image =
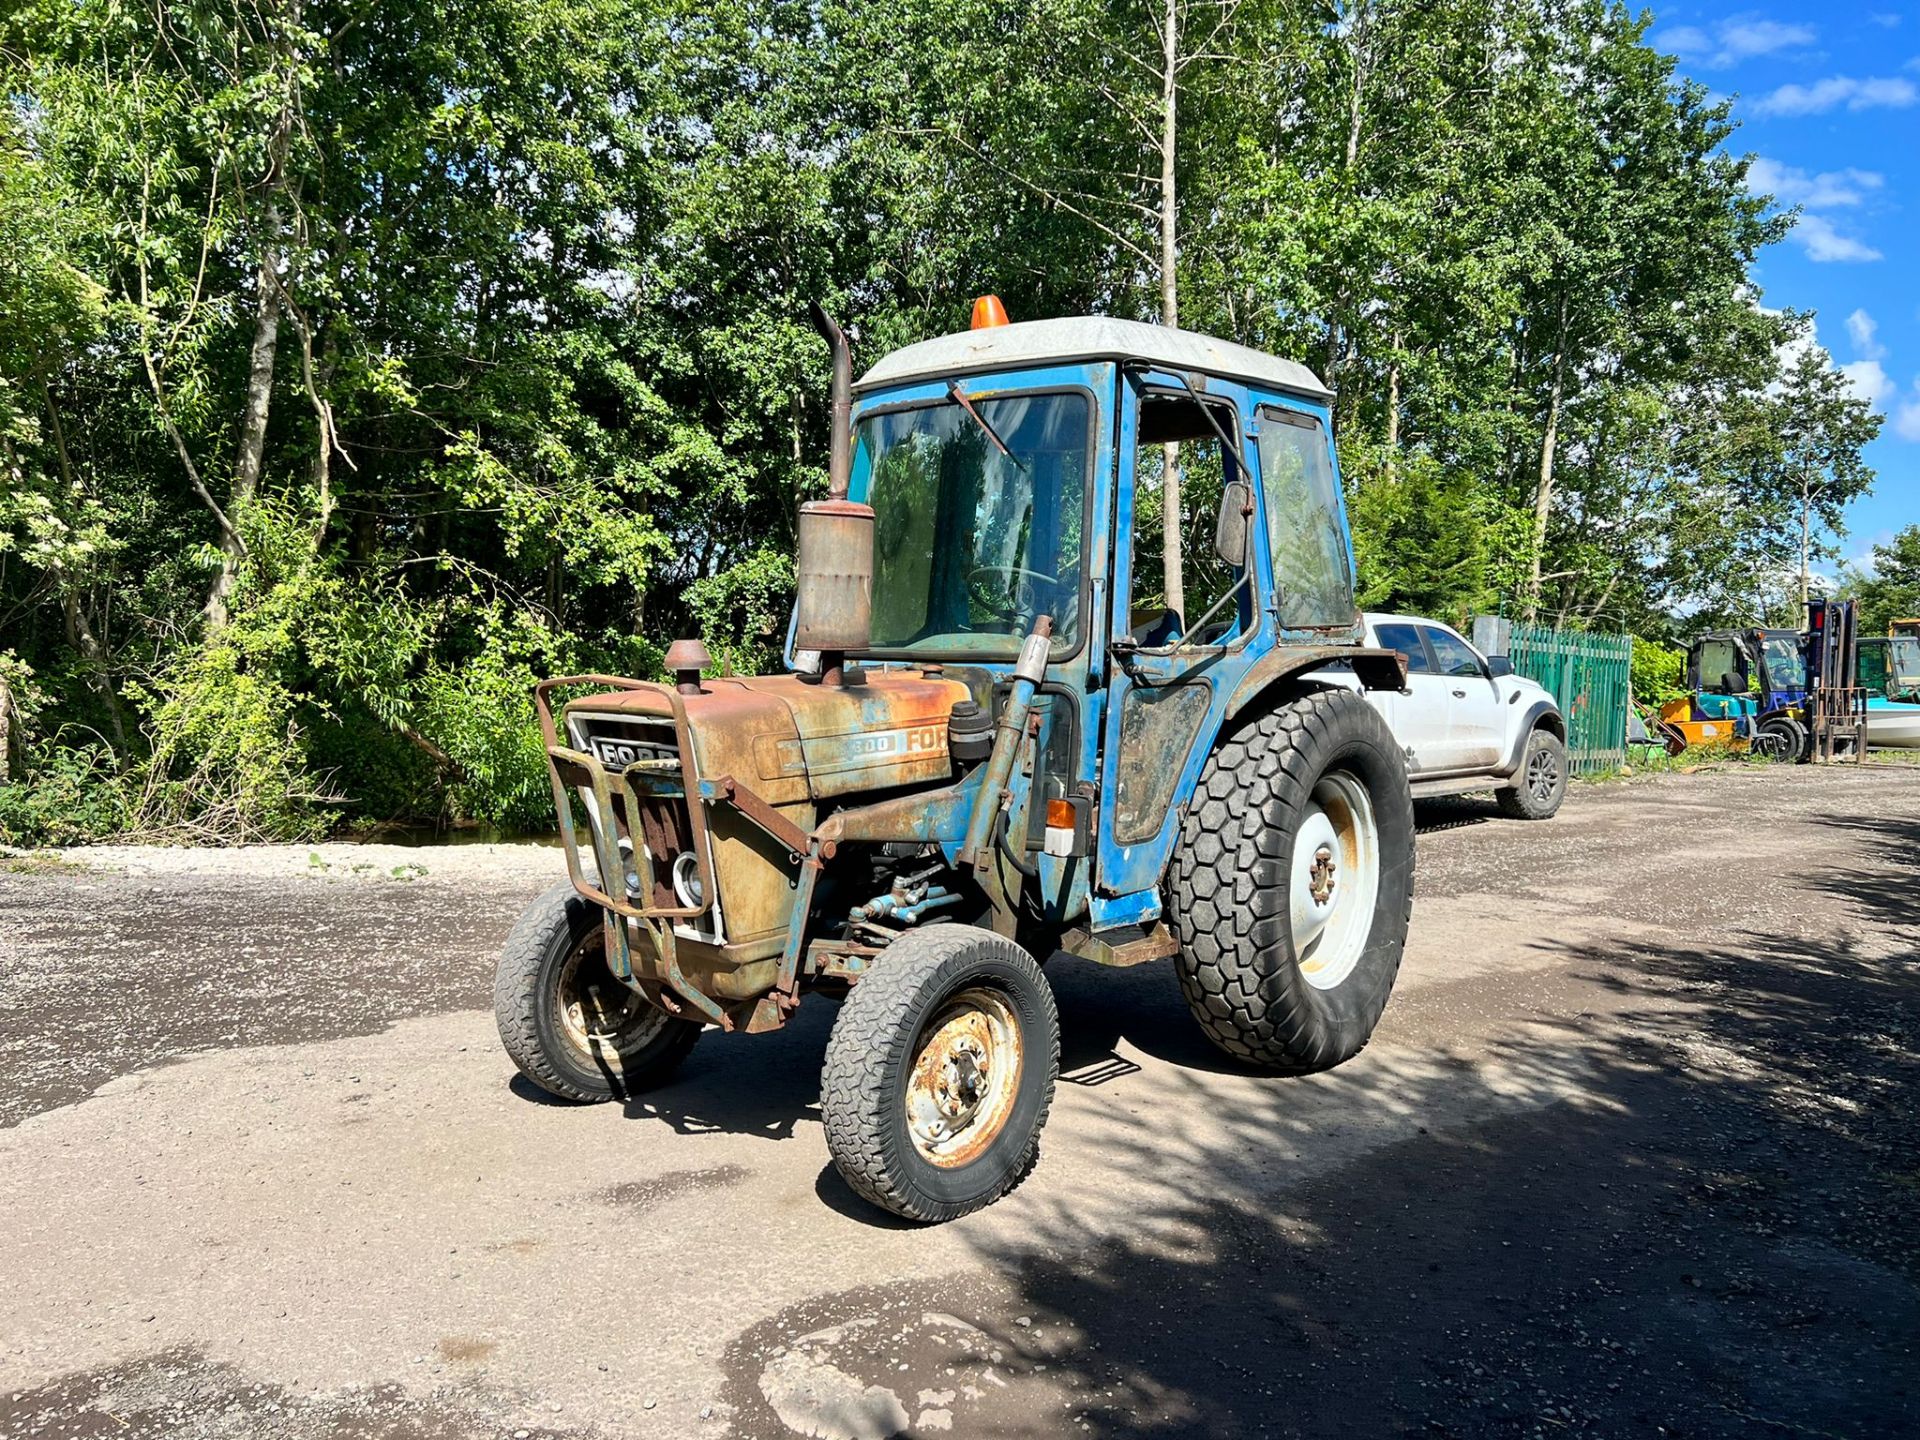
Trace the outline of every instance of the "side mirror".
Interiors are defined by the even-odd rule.
[[[1246,568],[1250,519],[1253,509],[1252,490],[1246,482],[1235,480],[1224,485],[1216,522],[1215,552],[1223,562],[1235,568]]]
[[[1487,656],[1487,673],[1492,678],[1500,678],[1514,675],[1514,669],[1510,657],[1505,655]]]

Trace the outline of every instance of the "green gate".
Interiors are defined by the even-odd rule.
[[[1631,637],[1623,634],[1562,630],[1515,621],[1511,627],[1509,655],[1516,672],[1541,684],[1555,696],[1567,724],[1570,767],[1575,774],[1590,774],[1615,768],[1626,762],[1625,740],[1630,699]]]

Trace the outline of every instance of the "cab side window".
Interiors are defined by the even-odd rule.
[[[1357,622],[1345,528],[1327,438],[1316,416],[1264,407],[1259,411],[1258,450],[1271,542],[1279,624],[1291,628],[1347,627]]]
[[[1397,651],[1406,658],[1408,673],[1430,673],[1431,668],[1417,627],[1405,624],[1382,624],[1376,630],[1378,643],[1381,647]]]
[[[1480,659],[1470,647],[1449,632],[1433,627],[1422,627],[1435,656],[1440,674],[1456,677],[1484,677],[1485,671]]]
[[[1215,523],[1225,482],[1238,477],[1234,460],[1224,452],[1213,424],[1194,398],[1148,393],[1140,397],[1138,438],[1131,477],[1133,489],[1132,574],[1129,607],[1132,635],[1143,648],[1167,647],[1185,638],[1202,645],[1225,645],[1252,627],[1251,598],[1246,591],[1208,617],[1198,633],[1187,633],[1238,581],[1242,572],[1223,563],[1214,550]],[[1214,422],[1231,436],[1238,420],[1231,405],[1209,400]],[[1175,476],[1178,513],[1168,525],[1168,475]]]

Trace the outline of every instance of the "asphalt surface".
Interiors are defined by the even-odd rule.
[[[1036,1171],[990,1210],[937,1230],[902,1226],[853,1197],[830,1167],[817,1113],[818,1071],[834,1005],[812,1000],[780,1035],[704,1038],[675,1083],[627,1106],[554,1106],[513,1076],[486,1009],[492,954],[521,905],[560,875],[552,850],[109,852],[80,865],[0,863],[0,1436],[222,1437],[979,1436],[1885,1436],[1920,1433],[1920,770],[1752,768],[1577,790],[1559,820],[1529,826],[1470,801],[1423,808],[1414,928],[1400,984],[1372,1047],[1333,1074],[1285,1081],[1235,1071],[1200,1038],[1165,962],[1120,973],[1056,959],[1065,1070]]]

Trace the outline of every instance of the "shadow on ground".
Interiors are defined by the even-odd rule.
[[[1174,1114],[1112,1113],[1097,1140],[1115,1182],[1143,1188],[1138,1231],[1090,1246],[1075,1208],[1089,1197],[1043,1192],[1018,1236],[988,1225],[969,1232],[990,1276],[823,1296],[748,1331],[729,1351],[730,1401],[746,1434],[783,1433],[764,1399],[768,1376],[810,1354],[900,1395],[906,1434],[1148,1436],[1894,1435],[1920,1433],[1920,1128],[1914,1125],[1920,1009],[1920,820],[1821,819],[1871,841],[1849,861],[1816,853],[1789,888],[1846,898],[1854,920],[1815,939],[1747,933],[1718,946],[1613,942],[1558,947],[1587,1005],[1487,1016],[1490,1040],[1470,1054],[1377,1050],[1328,1077],[1266,1083],[1200,1134]],[[1138,973],[1111,987],[1085,984],[1056,971],[1071,1070],[1164,1028],[1169,1055],[1181,1045],[1169,977]],[[1401,1137],[1311,1170],[1360,1118],[1404,1125]]]

